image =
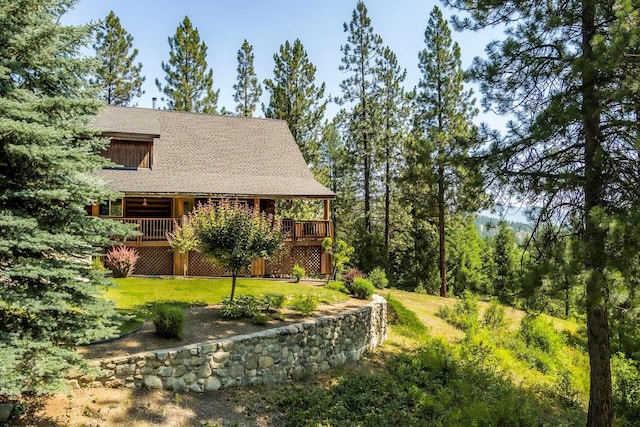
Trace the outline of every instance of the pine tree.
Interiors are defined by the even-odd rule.
[[[640,176],[637,172],[638,113],[640,109],[638,56],[640,33],[637,2],[629,0],[607,2],[591,0],[533,2],[481,0],[472,4],[462,0],[447,0],[450,5],[470,12],[468,19],[458,21],[459,27],[474,30],[502,23],[506,26],[505,38],[488,46],[486,59],[475,59],[473,74],[480,82],[485,107],[514,116],[505,137],[496,136],[491,152],[497,177],[504,177],[504,188],[511,189],[530,203],[541,207],[542,217],[568,218],[567,211],[575,211],[580,221],[579,235],[585,292],[588,347],[590,362],[590,394],[587,426],[610,426],[613,420],[608,309],[607,302],[611,297],[606,275],[613,258],[607,248],[603,216],[624,216],[638,208]]]
[[[389,47],[385,47],[377,60],[377,69],[379,85],[377,96],[380,106],[380,116],[379,155],[383,168],[384,196],[384,239],[385,261],[388,265],[390,255],[389,251],[391,226],[391,206],[393,186],[399,173],[400,165],[400,149],[407,130],[407,118],[410,114],[407,96],[402,85],[406,77],[406,70],[402,70],[398,64],[396,56]]]
[[[98,68],[95,81],[102,89],[102,96],[108,104],[127,106],[133,97],[140,97],[144,92],[140,89],[146,78],[141,75],[142,63],[134,63],[139,51],[133,48],[133,37],[121,26],[119,18],[111,10],[105,20],[97,29],[96,42],[92,45],[101,64]]]
[[[475,163],[469,161],[475,144],[474,131],[472,120],[476,113],[471,91],[465,90],[463,85],[465,77],[461,65],[459,44],[452,42],[450,29],[438,7],[434,7],[430,15],[425,34],[425,43],[427,47],[419,53],[419,67],[423,75],[419,82],[416,102],[418,110],[416,123],[420,138],[414,148],[420,150],[427,149],[429,153],[426,158],[434,171],[432,186],[432,190],[428,192],[427,202],[437,210],[438,221],[439,251],[440,295],[447,296],[446,246],[445,241],[447,212],[456,211],[461,213],[477,211],[482,198],[482,181]]]
[[[288,40],[280,47],[279,52],[273,56],[275,62],[273,79],[266,79],[264,83],[266,88],[270,93],[270,98],[268,106],[263,108],[266,117],[285,120],[288,124],[294,138],[298,145],[307,164],[312,165],[312,171],[318,166],[320,153],[319,144],[322,122],[326,108],[327,101],[323,100],[325,87],[324,83],[317,87],[315,76],[316,68],[310,61],[307,53],[300,40],[296,39],[291,45]]]
[[[342,97],[337,101],[341,104],[353,104],[353,109],[345,114],[348,128],[349,139],[352,146],[351,150],[354,156],[354,164],[358,165],[362,173],[363,211],[363,225],[365,234],[371,234],[372,230],[371,220],[375,143],[377,136],[377,120],[379,112],[379,107],[376,101],[377,86],[376,88],[377,74],[376,59],[381,55],[382,47],[382,38],[375,33],[365,5],[362,1],[358,1],[349,24],[344,23],[344,30],[347,34],[347,43],[340,47],[343,55],[340,71],[347,73],[348,77],[341,81]]]
[[[219,91],[213,91],[213,71],[208,68],[206,59],[207,53],[207,47],[203,40],[201,43],[198,29],[193,27],[190,18],[186,16],[177,28],[174,36],[168,38],[170,48],[168,64],[162,61],[162,69],[166,74],[164,87],[157,78],[156,83],[159,90],[166,95],[167,108],[171,110],[196,112],[201,113],[216,114]]]
[[[492,251],[495,276],[491,278],[494,293],[502,302],[507,303],[512,302],[518,291],[517,272],[518,258],[517,247],[513,230],[508,225],[505,221],[500,221],[498,232],[492,240]]]
[[[60,18],[76,2],[64,0],[14,0],[0,2],[0,26],[3,30],[0,42],[0,232],[0,399],[17,398],[28,392],[45,393],[60,387],[69,368],[80,364],[81,356],[73,350],[74,345],[112,336],[116,333],[113,306],[101,299],[101,291],[109,283],[101,273],[91,269],[91,256],[97,254],[99,247],[108,243],[110,235],[125,234],[126,230],[112,222],[87,215],[85,207],[114,196],[88,173],[109,163],[97,154],[104,148],[104,140],[94,138],[86,123],[99,111],[98,91],[85,83],[93,70],[93,60],[81,54],[83,48],[90,46],[91,28],[61,25]]]
[[[238,103],[236,106],[236,112],[241,116],[251,117],[256,108],[256,106],[262,93],[262,88],[256,76],[254,65],[254,61],[253,46],[248,43],[245,39],[237,55],[238,64],[237,69],[237,82],[233,87],[235,91],[234,97],[234,101]]]

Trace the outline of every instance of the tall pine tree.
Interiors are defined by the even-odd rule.
[[[347,43],[340,47],[343,55],[339,69],[348,75],[340,84],[342,91],[342,97],[337,101],[343,105],[347,104],[353,108],[345,114],[346,122],[353,160],[362,175],[363,211],[363,220],[364,232],[368,234],[372,233],[371,218],[373,193],[374,163],[375,145],[379,108],[376,97],[377,89],[377,74],[376,59],[380,56],[382,48],[382,38],[375,33],[364,2],[358,1],[349,24],[344,23],[344,30],[347,34]]]
[[[317,87],[315,74],[317,69],[309,59],[306,51],[300,40],[296,39],[292,44],[287,41],[280,46],[279,53],[275,54],[273,58],[275,63],[273,77],[264,81],[265,87],[270,93],[269,105],[264,108],[265,117],[285,120],[288,124],[293,136],[299,147],[307,164],[312,165],[312,169],[318,166],[320,154],[319,143],[327,101],[323,100],[325,87],[324,83]]]
[[[105,20],[98,28],[96,34],[96,40],[93,46],[96,53],[96,58],[101,62],[96,74],[95,81],[102,89],[102,96],[109,105],[128,105],[134,97],[139,97],[144,93],[141,88],[145,78],[141,75],[142,63],[135,64],[135,60],[138,54],[138,50],[133,48],[133,37],[121,26],[119,18],[111,10]]]
[[[193,27],[190,18],[186,16],[177,28],[174,36],[168,38],[170,49],[168,63],[162,62],[161,67],[165,73],[165,85],[156,78],[156,84],[159,90],[166,96],[167,108],[171,110],[196,112],[201,113],[216,114],[219,91],[213,91],[213,71],[209,69],[206,61],[207,47],[203,40],[201,43],[198,29]]]
[[[73,350],[75,345],[115,335],[113,306],[102,299],[101,292],[108,283],[102,273],[91,269],[91,256],[97,253],[99,247],[109,242],[108,236],[127,232],[115,223],[87,215],[84,207],[114,196],[87,174],[109,163],[98,155],[105,141],[94,138],[86,123],[99,111],[98,91],[85,83],[93,70],[93,60],[82,55],[81,50],[91,44],[91,28],[61,25],[60,18],[76,2],[65,0],[13,0],[0,2],[0,129],[0,398],[16,398],[27,392],[46,393],[61,385],[69,368],[79,364],[81,357]]]
[[[378,155],[383,166],[382,176],[384,189],[384,238],[385,264],[388,265],[390,253],[391,215],[391,205],[395,183],[401,166],[401,147],[407,131],[407,119],[410,115],[408,99],[402,85],[406,77],[406,70],[402,70],[398,64],[396,55],[389,47],[385,47],[377,60],[377,69],[379,85],[377,92],[377,97],[380,104],[380,130],[378,146],[379,150]]]
[[[237,55],[238,64],[237,69],[237,82],[233,87],[235,91],[234,96],[234,101],[237,102],[236,111],[239,115],[251,117],[256,108],[258,102],[262,93],[262,88],[256,76],[254,65],[254,61],[253,46],[245,39]]]
[[[468,160],[476,140],[472,120],[476,113],[471,91],[465,90],[463,85],[465,76],[461,66],[459,45],[452,41],[450,29],[437,6],[430,14],[425,34],[425,43],[427,47],[419,53],[419,67],[423,75],[419,82],[416,102],[418,110],[416,124],[420,136],[413,148],[420,150],[429,150],[427,158],[434,172],[428,175],[435,180],[428,192],[426,201],[437,213],[439,249],[440,296],[447,296],[446,246],[445,241],[447,215],[454,210],[461,213],[477,211],[482,197],[482,181],[475,165]]]
[[[588,348],[590,363],[590,394],[587,426],[611,426],[613,418],[608,309],[607,301],[611,298],[607,276],[614,257],[607,247],[606,217],[614,216],[625,217],[630,211],[638,209],[640,182],[637,165],[637,155],[640,65],[638,61],[640,30],[637,0],[610,1],[582,0],[534,2],[481,0],[473,3],[463,0],[447,0],[449,4],[469,12],[470,17],[457,23],[462,27],[474,30],[500,23],[506,26],[505,38],[488,45],[488,58],[474,60],[474,74],[480,82],[486,108],[512,114],[514,118],[504,139],[497,137],[491,151],[494,156],[496,176],[503,177],[505,186],[541,209],[544,216],[554,211],[558,218],[567,218],[566,211],[574,211],[580,220],[579,237],[586,307]]]

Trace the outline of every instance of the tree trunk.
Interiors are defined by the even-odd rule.
[[[440,286],[440,297],[447,297],[446,259],[445,236],[445,206],[444,195],[445,191],[444,184],[444,167],[440,166],[438,172],[438,223],[439,245],[439,261],[438,261],[441,285]]]
[[[231,297],[231,301],[233,301],[234,297],[236,284],[237,272],[235,269],[232,273],[232,284]]]
[[[596,61],[592,46],[593,39],[596,34],[596,0],[585,0],[583,4],[582,17],[582,46],[583,112],[585,147],[584,212],[585,227],[584,232],[585,266],[588,276],[586,287],[588,352],[590,361],[590,391],[587,426],[592,427],[610,427],[613,419],[609,331],[606,301],[606,284],[603,274],[605,267],[605,234],[591,217],[593,210],[603,204],[603,153],[600,124],[600,105],[597,90],[598,74],[593,65]]]
[[[386,153],[385,176],[385,203],[384,222],[385,220],[384,229],[385,261],[389,264],[389,251],[390,229],[390,209],[391,173],[390,166],[391,158],[390,160],[391,154],[390,142],[387,138],[386,145]],[[389,131],[389,125],[387,121],[387,136]]]

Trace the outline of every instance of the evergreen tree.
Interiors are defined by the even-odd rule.
[[[161,65],[165,75],[165,86],[156,78],[156,84],[159,90],[166,95],[167,108],[171,110],[195,112],[199,113],[216,114],[219,91],[213,91],[213,71],[208,68],[206,59],[207,53],[207,47],[203,40],[201,43],[198,29],[193,27],[190,18],[186,16],[177,28],[174,36],[168,38],[170,48],[168,64],[163,61]]]
[[[384,239],[385,265],[389,262],[390,251],[391,219],[391,205],[394,187],[399,172],[401,161],[401,155],[400,151],[401,143],[405,136],[409,114],[408,100],[402,85],[406,77],[406,70],[402,70],[398,65],[396,56],[389,47],[385,47],[377,60],[377,68],[379,85],[377,94],[380,105],[380,129],[379,156],[383,165],[384,199]]]
[[[447,251],[449,255],[447,259],[447,270],[452,280],[453,286],[453,291],[456,296],[462,295],[466,289],[476,293],[480,292],[484,293],[488,285],[488,278],[485,273],[483,255],[487,250],[487,244],[480,236],[472,218],[468,217],[460,217],[456,216],[447,223],[448,228]]]
[[[140,89],[146,78],[141,75],[142,63],[134,63],[139,51],[133,48],[133,37],[121,26],[119,18],[111,10],[105,20],[97,29],[96,42],[92,45],[96,53],[96,57],[101,63],[97,70],[95,82],[102,88],[102,96],[109,105],[129,105],[133,97],[140,97],[144,92]]]
[[[269,105],[263,108],[266,117],[285,120],[288,124],[294,138],[298,145],[307,164],[311,165],[314,173],[319,163],[320,152],[319,145],[322,122],[326,108],[327,101],[323,100],[325,87],[324,83],[317,87],[315,79],[316,67],[311,63],[305,50],[300,40],[296,39],[291,45],[288,40],[280,46],[279,53],[274,55],[274,74],[273,79],[266,79],[264,83],[266,88],[270,93]]]
[[[102,273],[91,269],[91,256],[110,241],[108,236],[128,233],[120,224],[87,215],[85,207],[114,196],[87,174],[109,163],[97,154],[105,147],[104,140],[95,138],[86,123],[99,111],[98,91],[85,83],[95,68],[93,60],[82,55],[81,50],[91,44],[91,27],[61,25],[60,18],[76,2],[64,0],[14,0],[0,2],[0,124],[0,400],[19,397],[24,393],[46,393],[61,386],[70,367],[80,365],[81,356],[74,351],[74,346],[115,335],[113,306],[102,299],[101,292],[108,283]]]
[[[462,27],[473,30],[502,23],[506,26],[505,39],[488,45],[488,59],[475,59],[473,74],[480,82],[485,106],[514,117],[504,138],[497,135],[491,151],[495,160],[496,176],[505,178],[504,188],[512,189],[531,204],[542,207],[542,215],[565,219],[567,211],[575,211],[580,219],[579,236],[583,284],[585,289],[588,347],[590,362],[590,395],[587,426],[610,426],[613,420],[608,307],[610,292],[606,276],[613,258],[606,245],[606,231],[602,226],[602,215],[625,216],[630,210],[638,208],[640,176],[637,172],[637,152],[639,97],[639,50],[640,30],[637,0],[608,1],[583,0],[534,2],[482,0],[470,3],[464,0],[447,0],[451,5],[469,12],[471,16],[457,23]]]
[[[500,221],[498,231],[492,240],[492,249],[495,276],[492,277],[493,287],[494,294],[504,303],[508,303],[512,301],[519,289],[518,282],[518,252],[514,232],[508,225],[506,221]]]
[[[425,33],[425,44],[429,47],[419,53],[419,67],[422,73],[416,100],[418,110],[416,124],[420,136],[413,148],[419,150],[428,150],[425,158],[434,172],[428,175],[432,180],[431,190],[427,192],[427,203],[437,211],[439,243],[440,296],[447,296],[446,246],[445,241],[447,213],[453,211],[474,213],[480,206],[482,199],[482,180],[476,163],[468,161],[476,147],[472,119],[476,113],[471,91],[465,90],[463,85],[465,76],[461,66],[459,45],[452,42],[450,30],[438,7],[433,7]]]
[[[237,82],[233,87],[235,91],[234,96],[234,101],[238,103],[236,106],[236,112],[241,116],[251,117],[256,108],[256,106],[262,93],[262,88],[256,76],[254,65],[254,61],[253,46],[248,43],[245,39],[237,55],[238,64],[237,69]]]
[[[343,55],[339,69],[348,75],[341,83],[342,97],[337,100],[342,105],[346,104],[353,105],[353,109],[343,114],[348,130],[348,140],[351,146],[350,151],[353,156],[353,164],[357,166],[362,177],[363,209],[363,226],[365,234],[370,234],[372,230],[372,221],[371,217],[373,192],[375,142],[377,138],[377,121],[379,114],[379,107],[376,96],[378,90],[376,84],[378,76],[376,61],[382,50],[382,38],[375,33],[365,5],[362,1],[358,1],[349,24],[344,23],[344,30],[347,34],[347,43],[340,47]]]

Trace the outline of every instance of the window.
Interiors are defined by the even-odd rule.
[[[123,203],[122,199],[117,199],[115,200],[105,202],[100,205],[99,214],[100,216],[115,217],[123,217]]]

